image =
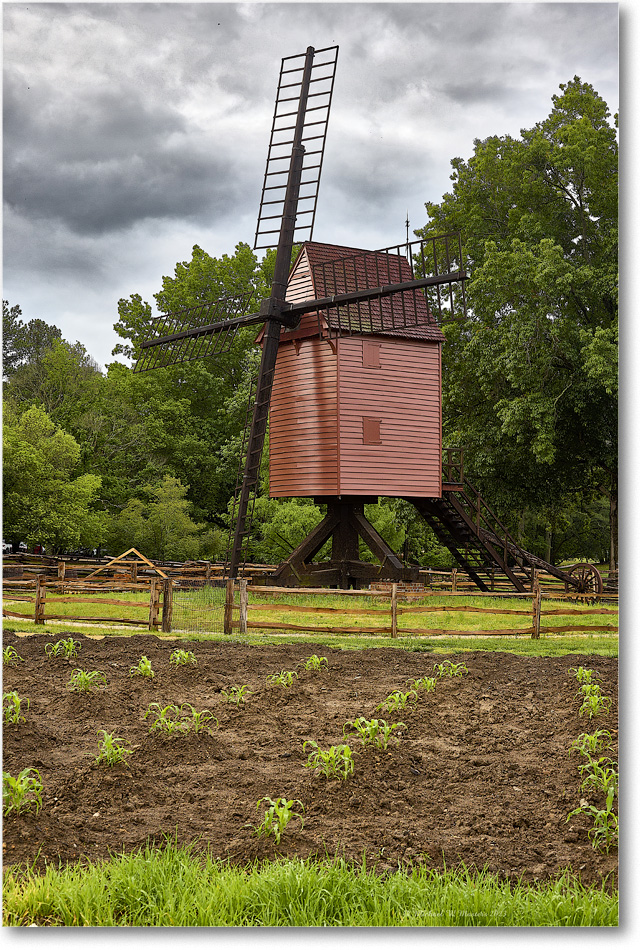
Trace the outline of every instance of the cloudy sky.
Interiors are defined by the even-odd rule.
[[[111,361],[118,299],[139,292],[149,303],[177,262],[189,260],[195,243],[214,256],[233,252],[238,241],[253,242],[281,57],[337,44],[340,48],[314,235],[317,240],[376,249],[405,240],[406,212],[413,230],[426,223],[425,201],[438,201],[450,186],[451,158],[472,156],[475,138],[518,133],[546,117],[560,85],[576,76],[592,84],[614,113],[619,110],[618,31],[633,15],[633,3],[474,3],[8,3],[4,3],[4,298],[22,308],[24,321],[38,317],[57,325],[69,342],[79,340],[102,366]]]

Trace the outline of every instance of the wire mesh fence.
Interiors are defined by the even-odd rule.
[[[225,589],[221,587],[214,587],[208,585],[196,590],[175,589],[173,600],[173,632],[195,634],[224,633],[224,625]]]

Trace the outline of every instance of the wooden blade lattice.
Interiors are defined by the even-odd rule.
[[[286,195],[295,128],[307,54],[299,54],[282,60],[255,240],[254,249],[276,247],[286,204]],[[294,236],[295,244],[311,239],[317,204],[318,190],[322,166],[339,47],[330,47],[315,51],[305,108],[305,117],[301,142],[305,149],[301,180],[296,203],[296,224]]]
[[[246,312],[252,295],[251,290],[240,294],[225,296],[204,304],[163,315],[153,320],[146,338],[141,344],[142,352],[133,371],[138,373],[206,357],[219,356],[227,352],[242,324],[229,322]]]
[[[394,246],[375,252],[366,251],[313,264],[314,283],[317,299],[353,293],[358,299],[336,306],[325,306],[319,314],[330,332],[393,334],[399,330],[411,330],[418,339],[435,339],[436,326],[433,309],[442,316],[445,306],[454,312],[456,304],[455,293],[459,293],[461,305],[465,311],[464,273],[460,234],[447,234],[424,240]],[[390,291],[391,287],[407,284],[412,281],[425,282],[423,286]]]

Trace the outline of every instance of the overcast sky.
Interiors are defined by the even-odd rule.
[[[382,247],[405,240],[406,212],[413,230],[426,223],[425,201],[438,201],[450,187],[451,158],[472,156],[475,138],[518,133],[547,117],[560,85],[577,76],[593,85],[613,113],[618,112],[618,27],[632,17],[634,4],[618,3],[187,3],[10,3],[4,3],[4,298],[22,308],[24,321],[39,317],[58,326],[69,342],[80,341],[103,367],[112,360],[118,299],[137,293],[154,305],[153,295],[178,262],[189,260],[195,243],[214,256],[233,252],[238,241],[253,242],[281,57],[337,44],[340,48],[314,235],[317,240],[360,247]]]

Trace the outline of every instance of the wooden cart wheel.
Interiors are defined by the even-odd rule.
[[[603,591],[603,585],[602,578],[598,570],[593,564],[587,563],[578,563],[568,570],[568,574],[573,577],[573,585],[578,593],[584,593],[600,595]]]

